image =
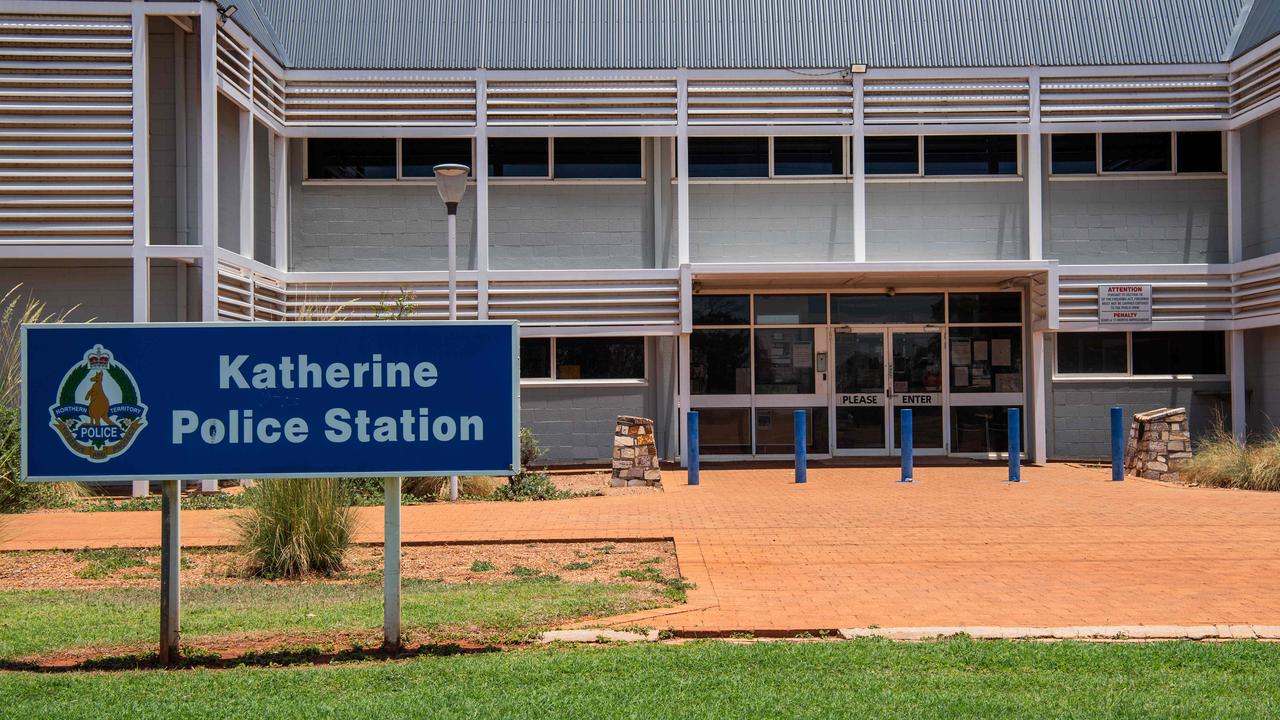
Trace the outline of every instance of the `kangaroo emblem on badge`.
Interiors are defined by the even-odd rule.
[[[65,375],[58,390],[57,401],[51,408],[51,426],[59,435],[70,451],[93,462],[104,462],[125,452],[146,424],[147,407],[141,400],[137,384],[127,368],[114,360],[111,352],[97,344],[85,354],[83,361],[71,367]]]

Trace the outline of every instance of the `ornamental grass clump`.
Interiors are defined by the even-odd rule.
[[[252,573],[267,578],[294,578],[312,575],[330,576],[340,571],[354,530],[355,520],[350,493],[339,479],[269,479],[246,491],[247,512],[234,518],[241,546]]]
[[[1233,436],[1222,427],[1217,427],[1205,438],[1197,443],[1193,457],[1177,467],[1180,479],[1200,486],[1270,491],[1280,491],[1280,431],[1275,431],[1263,440],[1246,445],[1239,444]]]

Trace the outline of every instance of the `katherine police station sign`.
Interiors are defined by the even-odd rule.
[[[23,476],[30,480],[155,480],[332,476],[510,475],[517,469],[519,416],[518,329],[516,322],[381,322],[27,325],[23,333]]]

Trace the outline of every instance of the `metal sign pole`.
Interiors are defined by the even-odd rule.
[[[386,477],[384,483],[384,649],[394,652],[400,650],[401,640],[401,479],[397,477]]]
[[[160,662],[167,666],[175,665],[179,660],[180,646],[180,480],[162,480],[161,593],[160,644],[159,652]]]

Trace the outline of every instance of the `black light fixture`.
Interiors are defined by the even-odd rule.
[[[237,6],[233,4],[225,6],[225,7],[219,4],[217,7],[217,11],[220,16],[219,23],[224,23],[235,15],[238,10]]]

